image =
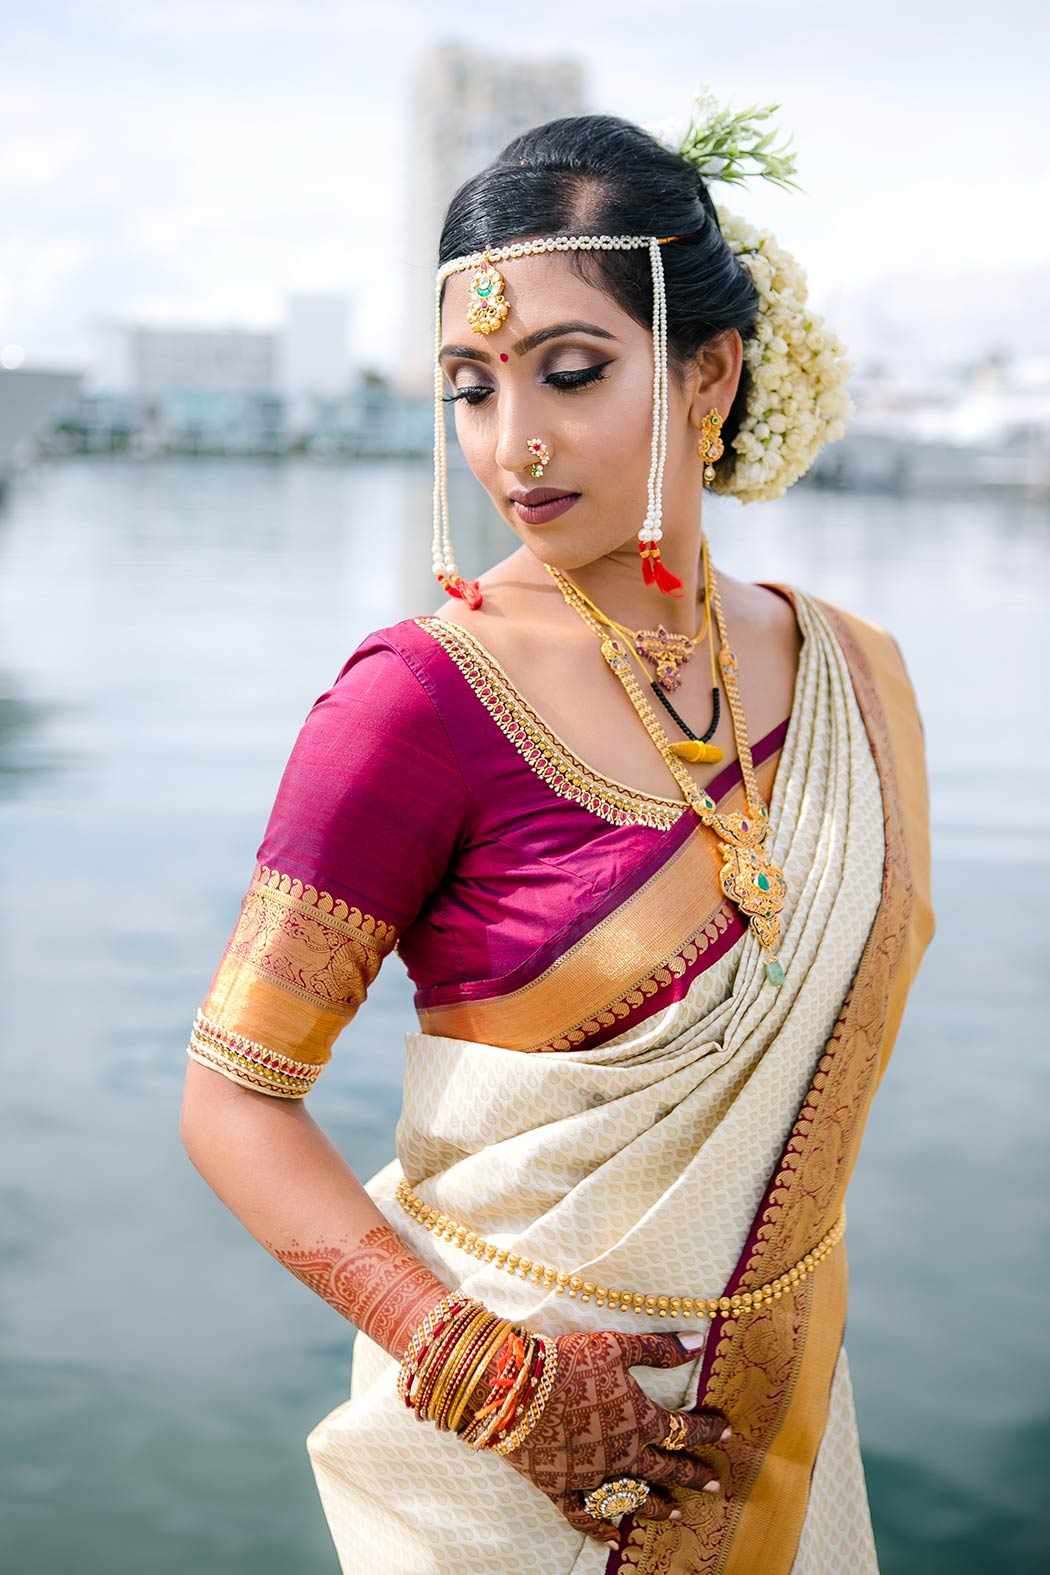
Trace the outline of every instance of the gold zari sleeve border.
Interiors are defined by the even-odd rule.
[[[303,1098],[329,1060],[333,1041],[358,1010],[386,955],[397,945],[396,927],[331,894],[264,864],[258,864],[242,902],[238,921],[194,1023],[187,1054],[239,1084],[279,1098]]]
[[[779,1299],[807,1277],[843,1237],[847,1224],[845,1209],[825,1235],[786,1272],[764,1285],[726,1297],[710,1298],[636,1292],[610,1288],[546,1266],[491,1243],[465,1225],[426,1204],[403,1178],[397,1185],[395,1197],[405,1212],[431,1231],[479,1259],[520,1278],[529,1279],[551,1291],[616,1311],[630,1311],[638,1314],[691,1318],[741,1317]]]

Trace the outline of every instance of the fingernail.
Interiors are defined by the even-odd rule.
[[[673,1509],[670,1513],[669,1518],[673,1520],[679,1520],[681,1517],[681,1511],[678,1509]]]
[[[732,1428],[728,1424],[720,1435],[720,1441],[724,1441],[732,1436]]]
[[[702,1491],[711,1493],[718,1492],[720,1484],[717,1479],[713,1479],[704,1485]]]

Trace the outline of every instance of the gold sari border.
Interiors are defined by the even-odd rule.
[[[916,872],[925,875],[929,817],[923,817],[925,770],[922,751],[910,762],[911,790],[904,799],[892,737],[913,738],[916,709],[909,685],[900,685],[901,653],[883,630],[818,601],[843,651],[881,780],[885,840],[882,897],[852,983],[726,1292],[739,1292],[776,1264],[790,1261],[798,1244],[841,1209],[874,1091],[894,1040],[904,1002],[928,935],[925,881],[916,889]],[[713,1321],[698,1386],[697,1408],[715,1407],[734,1417],[734,1434],[708,1462],[718,1468],[723,1490],[714,1503],[697,1505],[700,1495],[675,1490],[683,1518],[677,1523],[629,1520],[615,1569],[638,1575],[756,1575],[790,1575],[807,1507],[813,1464],[826,1424],[832,1378],[845,1324],[848,1276],[845,1253],[835,1255],[827,1275],[809,1278],[752,1320],[721,1314]]]
[[[658,994],[715,962],[744,936],[745,927],[734,905],[722,894],[717,876],[721,861],[712,834],[699,823],[648,880],[534,979],[515,990],[476,1000],[468,998],[417,1009],[422,1031],[435,1035],[479,1040],[530,1053],[547,1053],[575,1049],[612,1030],[619,1032]],[[755,769],[764,792],[778,767],[779,749]],[[746,799],[743,783],[737,782],[718,801],[726,810]],[[662,960],[654,968],[653,953]]]

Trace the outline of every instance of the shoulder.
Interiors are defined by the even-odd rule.
[[[925,725],[921,715],[915,685],[901,645],[893,632],[885,626],[852,610],[807,593],[811,602],[823,613],[832,629],[854,674],[859,670],[869,676],[886,701],[898,701],[918,714],[921,731],[925,734]]]
[[[454,741],[455,731],[443,693],[449,682],[440,665],[445,659],[439,645],[412,616],[365,633],[329,684],[310,705],[300,730],[295,752],[297,759],[339,775],[352,765],[358,776],[365,767],[372,778],[384,762],[390,769],[414,772],[422,779],[423,771],[460,775],[459,755]]]
[[[368,632],[345,660],[331,684],[314,702],[314,709],[323,704],[338,707],[372,702],[380,713],[389,714],[392,710],[407,711],[421,717],[439,711],[437,689],[441,675],[440,646],[426,630],[434,615],[425,614],[406,618]]]
[[[839,634],[850,636],[864,648],[880,648],[893,653],[897,660],[904,662],[901,650],[896,638],[888,628],[852,609],[830,601],[809,591],[801,593],[825,615]]]

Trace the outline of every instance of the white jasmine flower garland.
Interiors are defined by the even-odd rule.
[[[754,229],[748,222],[716,204],[720,226],[728,244],[752,275],[761,299],[754,336],[744,343],[744,356],[750,375],[745,415],[729,447],[736,455],[729,470],[716,465],[711,490],[746,502],[777,499],[809,469],[823,444],[842,438],[855,405],[845,385],[853,366],[845,357],[845,345],[825,326],[823,316],[806,308],[808,289],[805,272],[768,230]]]
[[[823,316],[807,309],[808,288],[804,271],[768,230],[757,229],[716,203],[719,224],[729,246],[752,275],[761,299],[754,336],[743,344],[750,380],[744,417],[721,465],[716,465],[712,490],[747,502],[777,498],[809,469],[823,444],[842,438],[855,405],[845,386],[853,367],[839,338],[825,326]],[[773,131],[760,138],[752,122],[766,119],[778,104],[734,114],[719,106],[707,86],[700,85],[686,129],[669,121],[649,124],[645,129],[663,144],[693,164],[706,183],[716,180],[739,184],[750,178],[743,161],[756,163],[760,175],[786,188],[793,186],[794,158],[786,148],[772,149]]]

